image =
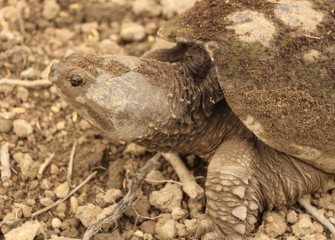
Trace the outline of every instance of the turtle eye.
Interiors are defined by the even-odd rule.
[[[70,80],[71,86],[76,87],[77,87],[83,84],[84,82],[83,77],[78,74],[73,74],[70,78]]]

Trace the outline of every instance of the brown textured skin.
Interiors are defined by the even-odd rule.
[[[175,49],[159,51],[147,54],[144,59],[122,56],[99,56],[80,54],[74,54],[53,65],[49,78],[55,83],[64,99],[85,118],[111,138],[136,142],[154,150],[192,153],[204,156],[210,156],[206,186],[206,195],[207,203],[206,212],[198,230],[196,238],[219,240],[224,239],[243,239],[255,229],[263,212],[272,208],[294,202],[297,198],[318,188],[330,175],[317,168],[321,164],[310,164],[285,152],[277,150],[266,144],[247,128],[239,119],[243,113],[237,111],[238,118],[229,105],[233,100],[226,99],[230,92],[221,90],[222,78],[217,79],[217,72],[222,73],[213,64],[205,51],[191,43],[184,45],[178,45]],[[72,85],[73,75],[78,77],[84,81],[76,86]],[[316,125],[315,130],[320,133],[324,132],[324,125]],[[246,108],[241,101],[244,111],[254,111],[257,105]],[[238,79],[227,76],[227,82]],[[267,112],[264,116],[271,118],[271,114]],[[271,98],[271,92],[268,88],[267,95]],[[207,31],[216,30],[209,27]],[[204,1],[205,4],[214,1]],[[241,1],[243,7],[246,1]]]

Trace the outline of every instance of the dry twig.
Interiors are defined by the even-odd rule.
[[[49,158],[46,159],[40,166],[38,173],[38,178],[41,178],[46,167],[48,166],[55,155],[55,153],[52,153]]]
[[[161,153],[157,153],[155,156],[148,160],[148,162],[144,166],[139,169],[137,173],[133,174],[132,179],[131,185],[125,197],[119,202],[117,204],[113,211],[109,214],[100,219],[97,219],[86,231],[83,237],[83,240],[88,240],[98,232],[101,227],[105,224],[118,220],[122,215],[125,210],[136,200],[136,193],[145,177],[155,166],[155,164],[161,155]]]
[[[192,199],[199,199],[204,196],[204,191],[197,183],[194,176],[188,170],[178,155],[173,153],[162,153],[163,157],[170,163],[180,179],[180,180],[182,184],[183,191]]]
[[[97,173],[98,172],[93,172],[92,174],[87,177],[84,181],[75,188],[65,197],[46,207],[37,211],[32,214],[32,217],[35,217],[45,212],[54,207],[55,207],[66,200],[70,197],[76,192],[83,186],[93,178]]]
[[[74,143],[71,151],[69,163],[67,175],[67,181],[69,184],[69,186],[72,186],[71,179],[73,171],[73,165],[75,153],[76,149],[77,141],[76,139]]]
[[[5,184],[11,177],[11,173],[10,162],[8,146],[8,142],[7,142],[1,146],[0,156],[1,168],[1,179],[3,184]]]
[[[299,198],[301,199],[298,199],[298,203],[303,207],[315,218],[323,225],[334,235],[335,235],[335,228],[333,224],[322,214],[314,207],[304,199],[303,198]]]
[[[51,85],[52,83],[52,82],[46,79],[32,80],[34,81],[26,80],[15,79],[11,79],[3,78],[5,79],[0,79],[0,85],[8,85],[21,86],[29,88],[38,87],[47,87]]]

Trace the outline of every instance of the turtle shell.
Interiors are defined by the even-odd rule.
[[[302,159],[320,169],[335,174],[335,17],[333,0],[217,0],[205,0],[197,3],[194,7],[173,19],[160,29],[159,33],[161,37],[173,42],[199,45],[208,52],[217,70],[218,77],[226,99],[231,108],[244,124],[260,139],[267,144],[278,150]]]

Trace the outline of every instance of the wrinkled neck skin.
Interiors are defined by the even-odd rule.
[[[213,153],[223,140],[231,135],[244,134],[248,131],[234,114],[224,99],[223,93],[219,85],[214,68],[208,56],[202,52],[196,53],[192,52],[190,56],[196,56],[196,59],[187,57],[184,61],[173,63],[176,76],[182,76],[170,80],[170,84],[171,91],[169,103],[173,108],[173,113],[169,119],[151,125],[150,133],[145,138],[137,139],[133,141],[151,150],[159,151],[185,153],[193,153],[204,157],[208,157]],[[201,51],[195,49],[191,51]]]

